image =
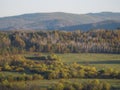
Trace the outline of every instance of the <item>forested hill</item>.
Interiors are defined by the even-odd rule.
[[[27,14],[15,16],[0,18],[0,30],[63,30],[77,30],[75,29],[80,30],[87,31],[92,29],[96,29],[96,27],[100,29],[100,28],[105,29],[113,30],[114,29],[120,28],[120,13],[105,12],[97,13],[81,14],[64,13],[62,12],[56,12],[52,13],[39,13]],[[111,23],[110,25],[110,21],[112,21]],[[68,27],[70,28],[65,28]],[[106,23],[103,23],[104,22]]]
[[[28,32],[24,31],[3,32],[0,32],[0,54],[15,53],[24,53],[25,51],[36,52],[47,52],[64,53],[78,53],[83,52],[100,53],[120,53],[120,30],[109,31],[105,30],[96,30],[92,31],[85,32],[77,31],[72,32],[60,31],[32,31]]]
[[[101,29],[112,30],[120,28],[120,21],[116,21],[108,20],[107,21],[103,21],[95,23],[86,24],[78,25],[69,26],[60,28],[62,30],[72,31],[76,30],[80,30],[87,31],[95,29]]]

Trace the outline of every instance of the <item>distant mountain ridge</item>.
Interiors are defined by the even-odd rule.
[[[61,12],[55,12],[53,13],[41,13],[25,14],[16,16],[6,17],[0,18],[0,30],[74,30],[79,29],[87,31],[87,30],[99,28],[108,29],[115,29],[120,27],[120,13],[105,12],[97,13],[80,14],[65,13]]]
[[[96,29],[102,29],[109,30],[120,29],[120,21],[106,20],[107,21],[103,21],[95,23],[85,24],[79,25],[69,26],[61,28],[59,29],[64,30],[72,31],[75,30],[82,30],[86,31]]]

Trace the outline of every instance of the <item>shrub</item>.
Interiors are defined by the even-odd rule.
[[[54,61],[59,60],[59,57],[57,56],[58,55],[52,54],[47,56],[48,60]]]
[[[14,81],[14,76],[13,75],[9,75],[8,77],[7,75],[7,80],[10,82]]]
[[[25,77],[23,76],[17,76],[16,79],[18,81],[25,81]]]
[[[103,82],[101,82],[98,80],[89,81],[89,82],[83,84],[74,82],[64,81],[65,80],[61,81],[58,83],[47,89],[50,90],[110,90],[110,88],[111,88],[109,83]]]
[[[111,87],[109,83],[105,82],[103,82],[102,85],[102,90],[110,90]]]
[[[8,71],[12,70],[12,69],[8,63],[5,63],[3,66],[3,70]]]
[[[25,80],[33,80],[33,79],[32,75],[26,75],[25,78]]]
[[[47,60],[47,57],[46,56],[42,56],[41,55],[40,60]]]
[[[18,72],[23,72],[24,70],[24,68],[22,67],[18,67],[14,70]]]
[[[42,81],[43,77],[43,76],[36,74],[33,75],[33,80],[37,80],[41,79]]]

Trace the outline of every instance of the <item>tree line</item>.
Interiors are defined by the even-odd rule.
[[[77,31],[72,32],[62,31],[29,31],[31,32],[24,31],[20,31],[0,32],[0,54],[5,54],[10,53],[14,54],[19,53],[23,53],[27,51],[32,52],[44,52],[61,53],[80,53],[84,52],[95,53],[120,53],[120,30],[106,31],[108,30],[94,30],[92,31],[85,32]]]

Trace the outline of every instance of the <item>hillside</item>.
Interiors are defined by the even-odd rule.
[[[76,29],[88,30],[89,27],[89,24],[97,24],[97,27],[102,27],[100,26],[102,25],[97,22],[101,22],[105,21],[106,22],[105,25],[108,26],[110,25],[109,21],[113,21],[116,22],[120,21],[120,13],[105,12],[99,13],[80,14],[75,14],[59,12],[56,12],[52,13],[39,13],[27,14],[15,16],[8,17],[4,17],[0,18],[0,30],[60,30],[65,27],[65,28],[67,27],[76,26],[71,30],[75,30],[78,25],[81,27]],[[114,23],[115,25],[114,25],[115,27],[108,28],[110,29],[114,29],[119,28],[115,26],[117,24],[115,23]],[[94,25],[90,25],[92,26],[90,27],[94,29]],[[83,26],[87,24],[88,26]],[[120,25],[119,23],[118,25]],[[84,27],[86,28],[83,28]]]
[[[76,30],[84,30],[85,31],[97,29],[101,29],[112,30],[119,29],[120,27],[120,21],[117,21],[108,20],[104,21],[101,21],[101,22],[86,24],[78,25],[63,27],[59,29],[63,30],[67,30],[71,31]]]

